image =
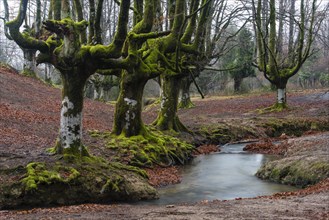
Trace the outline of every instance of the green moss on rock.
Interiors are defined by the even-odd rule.
[[[22,179],[22,184],[25,185],[25,190],[29,191],[30,190],[37,190],[39,184],[45,184],[49,185],[56,182],[68,183],[72,181],[77,178],[80,174],[77,170],[71,167],[68,167],[60,165],[56,165],[49,170],[47,168],[45,163],[38,162],[29,163],[26,167],[27,172],[27,176],[26,177]]]
[[[156,190],[147,183],[145,171],[138,168],[119,163],[109,163],[103,158],[89,156],[80,158],[72,162],[62,159],[56,159],[52,162],[33,162],[27,165],[25,169],[19,169],[14,172],[1,172],[1,177],[12,181],[5,181],[0,184],[0,208],[14,208],[26,206],[65,205],[87,203],[87,202],[102,203],[106,203],[116,201],[132,201],[158,198]]]
[[[306,186],[315,184],[329,177],[329,161],[324,157],[319,159],[308,156],[294,156],[296,157],[286,158],[270,162],[264,165],[257,171],[256,176],[260,177],[261,179],[265,179],[285,184],[293,185],[301,187],[306,187]]]

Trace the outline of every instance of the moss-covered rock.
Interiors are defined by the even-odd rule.
[[[13,172],[0,171],[2,181],[0,184],[0,208],[13,208],[29,206],[66,205],[73,204],[77,204],[90,202],[105,203],[116,201],[132,201],[158,198],[156,190],[147,183],[145,171],[134,167],[118,163],[108,163],[101,158],[93,157],[85,157],[74,161],[68,162],[63,158],[54,162],[33,162],[28,164],[25,168],[21,167]]]
[[[308,156],[295,156],[269,162],[264,165],[258,170],[256,174],[259,178],[268,180],[280,183],[302,187],[315,184],[329,177],[329,162],[327,156],[316,157]]]
[[[74,168],[61,165],[55,165],[52,169],[48,170],[45,163],[39,162],[35,162],[28,164],[26,167],[26,173],[27,171],[26,177],[21,180],[22,184],[25,185],[25,191],[31,191],[36,190],[38,189],[38,185],[49,185],[56,182],[69,183],[73,181],[81,174],[75,169]]]

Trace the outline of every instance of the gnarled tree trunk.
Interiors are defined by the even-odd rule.
[[[242,77],[235,77],[234,80],[234,91],[237,93],[241,91],[241,86],[243,79]]]
[[[36,56],[36,50],[26,49],[22,48],[24,56],[23,71],[22,70],[23,75],[32,76],[36,76],[36,59],[35,54]]]
[[[192,102],[191,100],[190,93],[190,87],[192,82],[193,82],[190,78],[190,76],[189,76],[182,78],[181,88],[181,92],[180,101],[178,107],[179,108],[191,108],[195,106]]]
[[[173,130],[179,132],[183,131],[187,131],[186,127],[181,123],[177,115],[178,100],[179,94],[180,85],[182,80],[181,76],[177,76],[161,75],[161,90],[162,88],[161,97],[161,107],[157,119],[153,123],[158,129],[163,130]]]
[[[87,153],[82,144],[82,120],[83,100],[84,88],[87,78],[82,76],[88,76],[88,74],[81,74],[81,68],[73,68],[69,71],[61,71],[62,81],[63,86],[62,91],[62,98],[60,118],[60,124],[59,139],[56,146],[56,153],[71,153],[83,155]]]
[[[141,115],[142,109],[142,99],[144,87],[148,79],[149,78],[144,78],[137,75],[129,73],[125,70],[121,76],[121,81],[120,85],[121,87],[118,99],[116,105],[114,120],[113,133],[117,135],[123,135],[127,137],[144,134],[145,130],[144,125],[142,121]]]

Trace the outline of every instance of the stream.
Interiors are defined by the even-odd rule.
[[[202,155],[194,158],[190,164],[184,166],[181,171],[182,181],[180,184],[171,185],[158,189],[160,197],[160,199],[151,201],[141,202],[144,204],[157,204],[162,205],[179,203],[196,202],[203,200],[227,200],[237,198],[255,197],[262,195],[270,195],[277,192],[292,191],[296,190],[296,187],[273,183],[262,180],[254,176],[259,167],[266,162],[274,159],[276,157],[269,155],[247,153],[242,150],[246,144],[230,144],[221,147],[221,152],[208,155]]]

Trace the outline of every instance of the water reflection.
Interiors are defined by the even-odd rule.
[[[295,190],[295,187],[287,186],[263,181],[254,176],[256,172],[261,165],[269,160],[273,159],[273,157],[260,154],[249,154],[242,151],[244,144],[237,144],[233,145],[228,145],[224,146],[221,152],[216,154],[200,156],[194,159],[190,165],[185,166],[182,170],[182,181],[180,184],[172,185],[159,189],[160,198],[159,200],[147,202],[147,203],[158,204],[170,204],[188,202],[196,202],[202,200],[227,199],[233,199],[239,197],[253,197],[261,195],[269,195],[278,192]]]

